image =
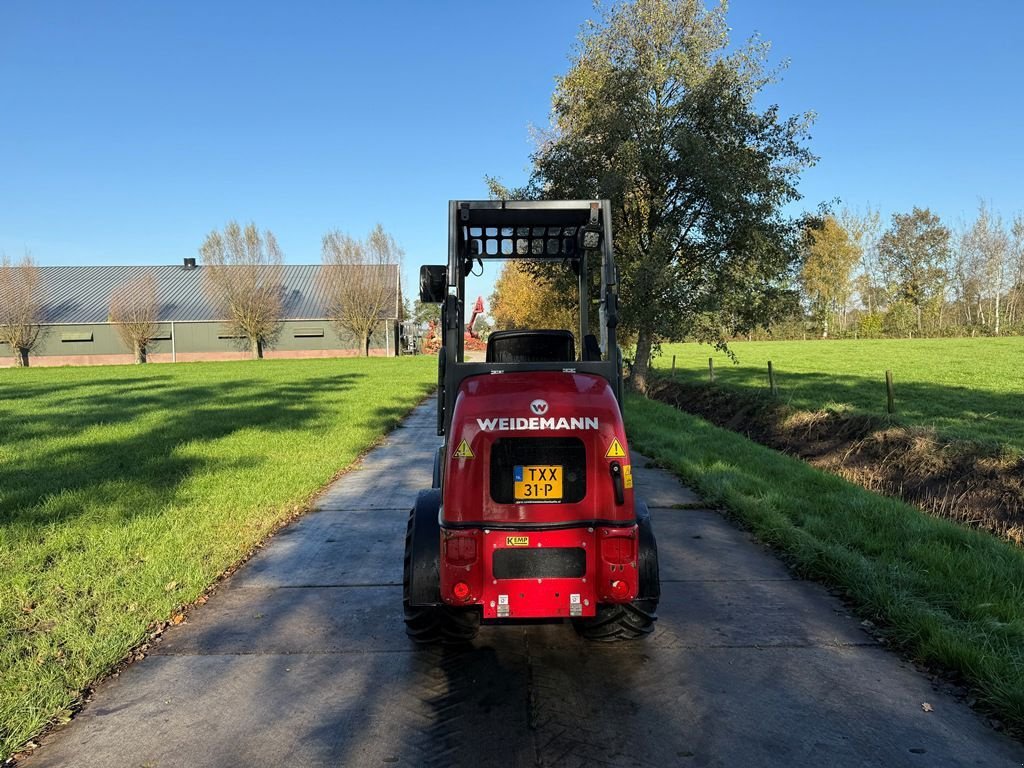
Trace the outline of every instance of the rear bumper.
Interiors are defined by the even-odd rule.
[[[570,527],[553,530],[539,529],[496,530],[480,528],[441,528],[440,594],[447,605],[463,607],[480,606],[484,619],[519,619],[593,617],[599,603],[626,603],[636,598],[638,590],[638,533],[636,525]]]

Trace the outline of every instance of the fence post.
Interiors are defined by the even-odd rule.
[[[768,375],[769,379],[770,391],[773,396],[777,395],[777,390],[774,373],[772,362],[769,359],[768,364]]]
[[[894,391],[892,371],[886,369],[885,374],[887,393],[887,412],[891,414],[895,413]]]
[[[709,382],[714,384],[714,369],[713,358],[709,357],[708,365],[709,369]]]
[[[673,378],[675,377],[676,363],[676,355],[672,355],[672,367],[671,374]]]

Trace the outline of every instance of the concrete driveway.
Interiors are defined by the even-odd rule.
[[[1024,747],[987,727],[977,715],[876,643],[824,588],[792,577],[783,565],[715,512],[691,508],[698,500],[671,477],[633,456],[637,486],[651,507],[661,553],[663,600],[655,636],[637,643],[609,646],[581,642],[568,626],[485,627],[471,650],[419,649],[405,639],[401,617],[402,548],[407,514],[418,489],[429,485],[432,456],[437,444],[432,403],[424,404],[379,448],[320,497],[319,509],[282,532],[182,625],[167,632],[148,657],[99,687],[94,699],[69,725],[46,738],[26,766],[150,766],[562,766],[1024,766]]]

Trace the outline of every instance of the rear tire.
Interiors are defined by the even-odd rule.
[[[636,600],[631,603],[598,605],[595,618],[573,619],[573,626],[582,637],[590,641],[613,642],[643,638],[651,633],[656,619],[657,600]]]
[[[403,575],[403,610],[407,636],[415,642],[421,644],[443,643],[448,644],[468,643],[477,635],[480,622],[479,612],[474,609],[455,609],[441,603],[436,568],[432,568],[434,575],[434,585],[431,604],[412,604],[411,599],[411,587],[414,552],[423,551],[423,547],[417,548],[417,536],[424,537],[433,533],[434,547],[439,556],[440,538],[436,524],[423,526],[426,530],[417,531],[417,511],[423,521],[429,523],[429,510],[419,510],[414,507],[410,514],[406,533]]]
[[[574,619],[573,624],[577,632],[587,640],[609,642],[640,639],[652,633],[661,592],[657,545],[652,526],[649,511],[645,503],[638,500],[636,505],[639,539],[639,595],[633,602],[625,604],[598,604],[594,618]]]

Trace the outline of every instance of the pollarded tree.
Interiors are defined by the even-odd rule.
[[[552,132],[533,155],[532,194],[558,198],[611,199],[620,277],[621,326],[637,339],[632,381],[637,390],[645,390],[650,357],[660,339],[690,336],[724,346],[725,337],[769,322],[790,305],[804,221],[787,216],[783,208],[799,198],[796,185],[800,172],[816,160],[804,146],[811,116],[782,117],[775,106],[760,111],[753,102],[773,76],[766,71],[767,45],[756,40],[732,49],[724,2],[707,8],[704,0],[640,0],[612,5],[599,20],[584,30],[569,73],[558,80],[553,98]]]
[[[340,329],[349,331],[359,340],[361,353],[368,357],[371,336],[382,320],[399,300],[396,276],[399,272],[404,252],[379,223],[363,242],[337,230],[326,233],[322,242],[325,288],[328,298],[328,315]]]
[[[42,309],[40,291],[40,276],[38,267],[28,254],[19,262],[14,264],[5,254],[0,260],[0,342],[8,344],[18,367],[29,367],[29,355],[40,338]]]
[[[146,273],[115,288],[111,295],[109,320],[115,327],[122,340],[133,352],[136,364],[143,364],[147,362],[147,349],[158,332],[158,300],[156,278],[150,273]]]
[[[247,340],[253,359],[262,359],[265,346],[275,338],[280,328],[283,299],[283,257],[273,233],[267,229],[261,234],[255,224],[250,223],[243,230],[234,220],[225,225],[223,233],[215,230],[208,235],[199,251],[202,261],[207,293],[231,334]]]
[[[897,301],[905,301],[914,308],[918,333],[923,330],[922,313],[924,307],[937,298],[941,298],[947,276],[945,268],[951,256],[950,232],[928,208],[920,209],[915,206],[910,214],[893,214],[890,228],[882,235],[878,248],[881,265],[892,294]]]

